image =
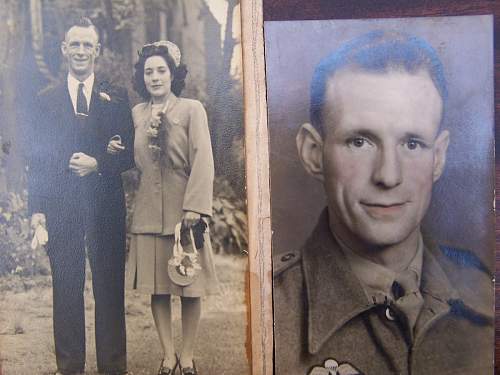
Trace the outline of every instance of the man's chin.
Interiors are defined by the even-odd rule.
[[[84,63],[79,63],[81,64],[76,63],[72,64],[72,70],[77,73],[82,74],[86,73],[91,70],[91,68],[87,61]]]
[[[404,228],[399,227],[396,223],[378,223],[380,224],[373,227],[367,228],[361,231],[360,236],[364,242],[370,246],[381,247],[387,247],[396,245],[400,244],[406,240],[411,234],[411,230]]]

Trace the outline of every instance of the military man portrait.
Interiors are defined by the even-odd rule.
[[[491,205],[492,197],[492,69],[490,62],[478,69],[473,64],[478,58],[491,57],[491,17],[465,17],[456,19],[354,21],[274,24],[266,24],[266,60],[271,148],[271,184],[273,239],[273,277],[275,374],[493,374],[493,291],[492,274],[493,234]],[[282,89],[294,68],[285,67],[289,54],[307,77]],[[476,46],[466,38],[459,49],[457,32],[469,28],[481,30]],[[295,155],[283,145],[290,136],[278,136],[293,131]],[[465,206],[469,215],[453,216],[455,207]],[[294,39],[293,47],[277,48],[278,42]],[[475,72],[475,79],[463,79],[458,75]],[[286,123],[292,119],[291,113],[299,120],[295,126]],[[300,168],[306,173],[287,180]],[[475,47],[477,52],[469,61],[465,58]],[[461,166],[456,163],[467,157],[471,160]],[[473,138],[480,145],[468,148]],[[318,40],[308,45],[300,43],[305,40]]]

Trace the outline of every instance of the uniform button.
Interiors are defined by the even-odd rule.
[[[295,256],[295,254],[293,253],[288,253],[286,254],[281,257],[281,261],[284,262],[286,262],[294,258]]]
[[[387,319],[391,321],[394,321],[396,318],[393,313],[389,307],[387,307],[385,313]]]

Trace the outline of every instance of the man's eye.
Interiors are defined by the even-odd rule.
[[[368,141],[364,138],[360,137],[354,137],[356,138],[349,139],[347,142],[348,145],[358,148],[360,148],[366,145],[368,145]]]
[[[419,148],[422,148],[422,142],[418,141],[418,140],[411,139],[405,142],[405,146],[410,150],[415,150]]]

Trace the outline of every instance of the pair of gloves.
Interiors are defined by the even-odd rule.
[[[35,213],[32,217],[31,222],[31,228],[33,229],[34,233],[31,245],[32,250],[35,250],[46,245],[48,241],[48,233],[46,227],[46,219],[44,214],[39,213]]]

